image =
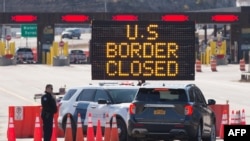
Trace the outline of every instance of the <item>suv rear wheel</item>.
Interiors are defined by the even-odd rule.
[[[211,128],[210,136],[203,139],[203,141],[216,141],[216,128],[214,123]]]
[[[119,140],[122,141],[126,141],[127,131],[126,125],[122,119],[117,118],[117,125],[119,136]]]
[[[189,141],[202,141],[202,129],[200,124],[199,123],[197,130],[196,136],[190,139]]]

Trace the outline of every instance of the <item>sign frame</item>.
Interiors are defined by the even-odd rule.
[[[195,80],[195,23],[191,21],[183,22],[144,21],[93,21],[92,26],[92,35],[90,48],[91,52],[92,80],[169,80]]]

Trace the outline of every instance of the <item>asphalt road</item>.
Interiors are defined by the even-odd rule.
[[[54,67],[46,65],[36,65],[21,64],[23,65],[7,66],[0,66],[0,108],[0,141],[7,141],[7,132],[6,134],[8,123],[8,106],[25,106],[40,105],[39,100],[37,103],[33,98],[34,94],[38,93],[42,93],[46,84],[50,83],[54,85],[54,91],[58,90],[61,86],[62,87],[66,86],[66,89],[73,86],[79,86],[91,83],[97,83],[101,81],[91,81],[91,65],[73,65],[61,67]],[[202,72],[197,72],[195,77],[195,81],[164,81],[164,83],[193,83],[199,86],[205,95],[206,99],[212,98],[216,100],[218,104],[224,104],[229,100],[230,110],[240,110],[245,109],[246,121],[248,124],[250,121],[250,106],[249,83],[245,82],[239,82],[241,75],[241,73],[239,69],[239,65],[231,65],[225,65],[217,66],[217,72],[211,72],[210,66],[202,65]],[[34,139],[30,138],[28,139],[17,139],[17,141],[30,141]],[[153,83],[163,83],[163,81],[147,81]],[[62,137],[59,141],[64,139]]]

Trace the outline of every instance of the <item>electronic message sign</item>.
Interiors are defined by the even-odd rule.
[[[92,80],[139,80],[143,79],[148,80],[194,80],[195,72],[194,70],[195,66],[195,22],[174,22],[152,21],[93,21],[92,26],[92,35],[90,51],[91,55],[92,73]]]

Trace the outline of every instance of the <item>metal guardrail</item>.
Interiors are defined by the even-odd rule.
[[[63,95],[66,93],[66,89],[64,88],[59,88],[59,92],[57,92],[53,93],[54,96],[58,96]],[[36,102],[36,100],[41,98],[44,94],[45,93],[42,93],[38,94],[34,94],[34,99]],[[57,98],[56,99],[58,103],[60,101],[62,97],[59,97]]]

